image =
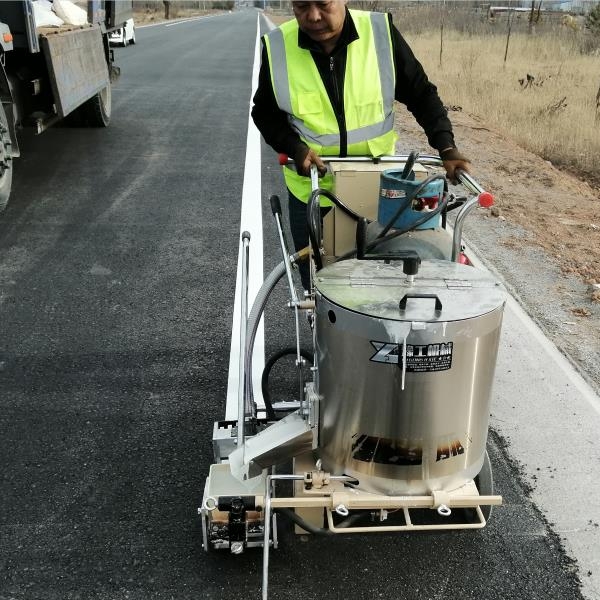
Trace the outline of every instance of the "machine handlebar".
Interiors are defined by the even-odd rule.
[[[456,177],[459,183],[469,191],[477,196],[479,205],[487,209],[494,204],[494,196],[483,188],[470,174],[461,169],[456,169]],[[322,156],[320,158],[326,165],[333,162],[352,163],[367,163],[371,164],[407,162],[411,159],[411,154],[407,155],[390,155],[379,157],[357,156],[344,157]],[[439,157],[431,155],[418,155],[417,162],[424,166],[437,167],[443,166],[443,161]],[[287,154],[280,153],[278,157],[279,164],[283,166],[293,166],[294,162]]]
[[[281,204],[279,196],[273,194],[270,198],[271,209],[274,216],[277,215],[281,215],[282,213]]]

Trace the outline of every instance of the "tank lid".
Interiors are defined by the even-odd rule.
[[[373,317],[405,321],[439,322],[463,320],[484,315],[500,307],[505,301],[506,293],[501,284],[489,274],[471,266],[440,260],[423,260],[412,285],[403,271],[402,261],[393,261],[389,264],[379,261],[350,259],[329,265],[318,272],[315,279],[315,286],[318,293],[330,301],[344,308]]]

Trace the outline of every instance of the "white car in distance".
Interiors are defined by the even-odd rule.
[[[134,44],[136,43],[134,22],[132,17],[125,22],[125,26],[112,31],[109,35],[109,43],[112,45],[120,45],[124,47],[130,44]]]

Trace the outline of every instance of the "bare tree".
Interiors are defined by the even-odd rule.
[[[535,30],[535,26],[539,23],[541,16],[541,8],[543,0],[539,0],[536,6],[536,0],[532,0],[531,4],[531,8],[529,18],[529,34],[533,33]]]
[[[443,44],[444,24],[446,9],[446,0],[444,0],[441,4],[440,28],[440,45],[439,62],[440,68],[442,67],[443,57]]]
[[[508,51],[511,32],[512,24],[512,20],[514,12],[512,9],[509,14],[508,20],[508,24],[507,37],[505,50],[504,59],[504,64],[506,64]]]

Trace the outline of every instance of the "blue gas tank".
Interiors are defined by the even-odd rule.
[[[435,209],[442,200],[444,189],[444,181],[441,179],[430,182],[415,198],[415,193],[423,182],[416,180],[413,171],[406,178],[402,177],[403,171],[395,169],[383,170],[380,179],[380,188],[378,208],[378,220],[381,225],[386,225],[402,205],[406,205],[393,224],[393,228],[398,229],[412,228],[417,229],[433,229],[441,226],[441,215],[437,214],[416,227],[412,225]]]

